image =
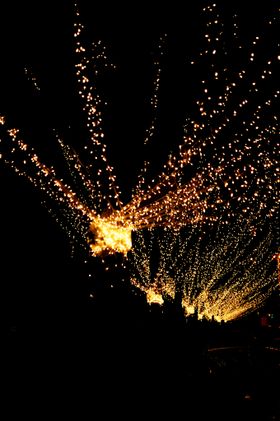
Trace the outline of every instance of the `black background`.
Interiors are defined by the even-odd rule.
[[[126,414],[132,419],[149,419],[152,406],[154,419],[168,417],[167,410],[171,411],[170,419],[204,419],[210,415],[211,419],[268,419],[249,403],[240,409],[235,400],[241,390],[245,395],[247,386],[233,376],[221,378],[220,391],[222,398],[217,398],[214,384],[205,380],[197,351],[199,347],[199,331],[186,339],[194,342],[188,354],[183,354],[182,337],[173,332],[155,330],[160,313],[157,308],[149,308],[143,297],[136,294],[126,282],[126,273],[120,270],[106,272],[98,262],[75,253],[71,258],[71,248],[65,234],[41,204],[40,194],[22,178],[18,177],[0,161],[1,234],[0,281],[1,318],[4,342],[10,337],[7,389],[12,401],[8,414],[15,409],[22,415],[26,406],[28,415],[35,414],[37,421],[49,411],[51,419],[58,414],[58,403],[62,419],[68,411],[77,419],[84,419],[82,413],[86,408],[97,419],[107,419],[106,415],[111,409],[113,419]],[[184,2],[111,2],[82,0],[80,4],[81,20],[85,25],[86,38],[95,41],[102,38],[108,47],[108,55],[117,69],[107,71],[100,83],[100,92],[107,102],[104,115],[104,124],[109,158],[113,161],[124,196],[128,197],[145,154],[142,147],[143,137],[150,115],[149,106],[153,77],[152,60],[160,35],[168,34],[160,95],[160,133],[151,152],[156,173],[167,152],[180,142],[185,113],[191,110],[201,75],[194,74],[189,62],[197,52],[203,37],[201,29],[201,9],[206,3],[200,1]],[[0,17],[0,113],[6,115],[9,126],[19,128],[25,141],[35,147],[44,162],[59,165],[53,128],[69,143],[76,146],[83,143],[84,134],[74,74],[73,35],[73,6],[71,1],[44,0],[36,2],[9,1],[1,2]],[[225,22],[231,25],[234,12],[240,14],[241,39],[253,38],[264,19],[275,7],[275,0],[256,2],[220,1]],[[260,377],[257,384],[253,370],[248,375],[262,403],[263,393],[276,392],[270,380]],[[41,90],[39,94],[23,73],[26,66],[36,76]],[[83,394],[77,415],[71,412],[77,402],[79,391]],[[265,409],[266,415],[272,412],[269,397]],[[188,376],[194,366],[195,377]],[[24,403],[16,397],[16,388]],[[175,415],[176,407],[182,412]]]

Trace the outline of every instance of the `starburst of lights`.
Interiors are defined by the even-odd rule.
[[[201,89],[192,114],[185,121],[183,140],[179,141],[177,152],[170,153],[167,161],[159,175],[149,180],[149,162],[145,162],[137,183],[127,203],[123,203],[121,190],[117,184],[114,169],[108,162],[101,110],[102,102],[97,92],[97,85],[91,81],[97,73],[100,60],[107,60],[106,51],[100,42],[95,43],[90,53],[83,36],[84,28],[79,21],[74,26],[75,51],[78,58],[76,69],[78,88],[90,141],[83,147],[88,156],[83,164],[79,155],[59,138],[58,141],[72,177],[72,182],[68,183],[56,175],[55,169],[42,163],[34,149],[30,147],[22,140],[18,130],[6,127],[5,118],[1,117],[3,150],[0,157],[19,174],[25,176],[45,194],[46,204],[50,198],[55,204],[51,211],[66,230],[71,239],[75,239],[87,247],[94,256],[104,253],[127,253],[132,246],[131,233],[140,229],[164,226],[177,230],[188,224],[214,224],[222,211],[224,215],[223,223],[227,224],[229,219],[234,217],[237,206],[241,213],[247,214],[255,209],[261,209],[263,218],[272,217],[278,206],[277,190],[274,183],[279,182],[278,131],[278,119],[274,110],[279,94],[272,83],[272,75],[279,57],[279,52],[274,51],[271,57],[264,57],[262,65],[257,67],[252,80],[252,68],[258,55],[258,45],[265,41],[265,34],[256,36],[248,47],[240,45],[237,33],[238,25],[234,23],[232,55],[240,60],[239,50],[246,49],[245,64],[231,66],[223,37],[224,26],[214,5],[204,8],[206,26],[205,45],[191,64],[207,73],[207,78],[201,80]],[[153,92],[150,103],[153,111],[153,117],[145,135],[144,144],[150,144],[160,125],[157,118],[159,102],[160,79],[161,75],[160,60],[155,61],[156,72]],[[276,17],[267,22],[267,31],[275,27]],[[36,81],[31,72],[26,70],[29,80]],[[260,91],[267,91],[267,97],[259,96]],[[79,10],[75,16],[79,20]]]
[[[181,298],[181,303],[186,316],[197,313],[198,318],[214,319],[218,321],[228,321],[236,319],[256,310],[263,305],[272,292],[277,288],[277,270],[273,253],[273,231],[271,227],[265,229],[260,223],[256,229],[254,217],[245,219],[241,215],[235,222],[228,225],[217,223],[216,226],[203,231],[194,227],[180,232],[175,232],[168,229],[145,231],[138,231],[135,235],[134,246],[129,255],[129,261],[132,285],[144,292],[148,303],[163,304],[166,299],[173,301],[178,293]]]

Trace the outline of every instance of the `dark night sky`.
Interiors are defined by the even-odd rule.
[[[105,119],[105,128],[109,145],[109,155],[116,159],[120,180],[129,187],[128,178],[132,182],[141,163],[138,158],[141,151],[147,106],[152,81],[151,55],[160,35],[168,33],[167,53],[164,62],[166,72],[163,77],[161,113],[161,132],[164,140],[157,152],[162,155],[170,149],[169,137],[176,132],[179,141],[184,111],[190,107],[196,84],[190,69],[181,65],[196,51],[201,35],[199,9],[205,2],[177,2],[162,2],[158,7],[150,2],[132,2],[130,6],[117,2],[113,6],[105,2],[81,1],[81,20],[85,25],[88,40],[104,39],[108,46],[108,53],[117,69],[112,75],[106,76],[102,87],[108,103]],[[78,104],[75,88],[72,48],[72,14],[71,1],[53,1],[32,2],[8,1],[1,5],[0,32],[1,51],[0,110],[7,115],[11,124],[23,130],[27,143],[33,143],[50,161],[55,147],[51,132],[52,127],[70,141],[78,132],[79,121],[77,117]],[[84,275],[76,276],[73,272],[73,263],[69,258],[70,250],[63,233],[41,205],[38,193],[22,179],[0,166],[1,180],[1,286],[6,318],[13,324],[19,308],[23,317],[30,322],[35,312],[48,313],[52,307],[57,309],[61,306],[74,315],[83,304],[89,288]],[[261,19],[271,8],[273,1],[260,2],[227,2],[224,11],[226,19],[230,20],[233,10],[240,12],[243,35],[253,34]],[[40,97],[23,75],[25,65],[37,76],[41,91]]]

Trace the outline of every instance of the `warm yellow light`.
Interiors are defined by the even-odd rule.
[[[98,255],[104,253],[113,253],[117,252],[119,253],[126,254],[131,249],[132,245],[132,241],[131,237],[132,227],[121,226],[114,222],[109,219],[105,219],[96,217],[93,221],[90,226],[90,230],[94,237],[90,242],[90,247],[93,255]]]
[[[153,304],[153,303],[162,305],[164,302],[162,295],[158,293],[151,289],[148,289],[146,293],[146,297],[147,301],[149,304]]]
[[[195,307],[193,305],[189,305],[185,304],[185,303],[183,300],[182,305],[184,309],[184,311],[186,315],[190,315],[195,313]]]

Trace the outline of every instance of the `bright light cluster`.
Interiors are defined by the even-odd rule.
[[[120,226],[116,224],[114,218],[112,221],[102,218],[98,217],[93,220],[90,226],[90,231],[93,235],[94,241],[89,241],[90,247],[93,255],[97,255],[101,254],[105,252],[117,252],[126,255],[132,246],[132,240],[131,236],[132,228],[121,225]]]

